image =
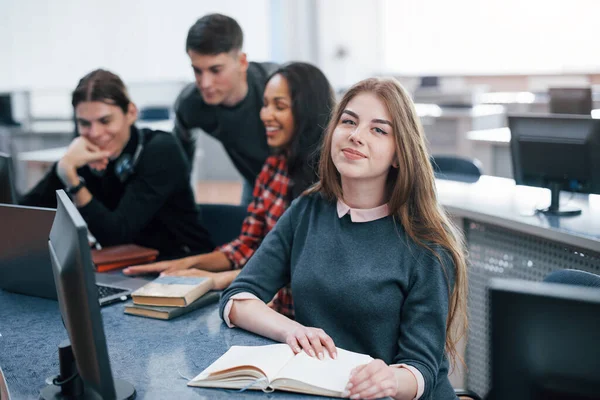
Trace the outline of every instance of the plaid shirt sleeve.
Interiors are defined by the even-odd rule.
[[[269,305],[271,308],[293,320],[295,319],[295,314],[294,310],[292,294],[290,285],[287,285],[278,291],[278,292],[272,301]]]
[[[287,178],[287,165],[284,156],[270,156],[266,161],[255,183],[252,201],[248,207],[247,215],[243,223],[240,236],[231,242],[218,248],[230,261],[235,269],[241,269],[257,249],[264,238],[284,212],[287,207],[287,202],[286,198],[289,182]]]

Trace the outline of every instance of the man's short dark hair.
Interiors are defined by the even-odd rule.
[[[241,28],[237,22],[232,18],[221,14],[210,14],[204,16],[196,21],[193,26],[189,29],[186,41],[186,52],[190,50],[200,54],[209,55],[215,55],[241,49],[243,45],[243,33]]]

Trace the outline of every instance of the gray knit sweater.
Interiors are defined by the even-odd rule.
[[[368,354],[389,364],[403,363],[416,367],[422,374],[426,384],[421,399],[456,399],[448,378],[448,361],[444,352],[446,320],[448,312],[449,292],[448,280],[453,284],[453,271],[451,259],[445,251],[436,250],[443,260],[443,266],[434,254],[408,239],[401,225],[390,216],[366,223],[353,223],[348,215],[338,218],[336,204],[325,200],[319,193],[298,198],[283,215],[237,278],[223,294],[221,300],[221,314],[230,297],[240,292],[250,292],[266,302],[270,301],[280,288],[290,282],[294,299],[296,320],[306,326],[321,328],[332,337],[336,346],[352,351]]]

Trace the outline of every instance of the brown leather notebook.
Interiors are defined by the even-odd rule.
[[[97,272],[103,272],[135,265],[153,262],[159,254],[157,250],[133,244],[128,244],[124,245],[120,245],[107,247],[99,250],[92,250],[92,259],[96,267]]]

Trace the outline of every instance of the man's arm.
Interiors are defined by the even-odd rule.
[[[185,87],[179,95],[174,104],[175,118],[173,132],[174,136],[177,138],[185,153],[190,169],[193,167],[194,158],[196,146],[195,142],[196,138],[191,130],[195,127],[190,125],[189,118],[186,118],[190,108],[198,108],[197,113],[203,105],[201,98],[196,98],[193,96],[197,96],[197,89],[193,83]]]

